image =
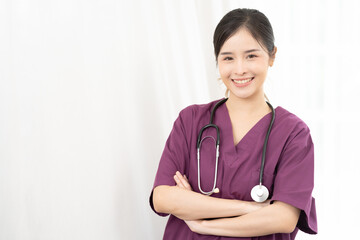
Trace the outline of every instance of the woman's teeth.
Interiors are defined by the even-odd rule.
[[[242,84],[249,82],[254,78],[247,78],[249,79],[242,80],[238,80],[232,79],[235,83]]]

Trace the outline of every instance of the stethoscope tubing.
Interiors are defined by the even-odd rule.
[[[217,108],[228,100],[228,98],[224,98],[215,104],[211,112],[210,120],[209,124],[208,124],[201,128],[197,140],[197,144],[198,178],[198,187],[200,192],[206,195],[211,195],[211,194],[219,192],[218,188],[216,188],[219,151],[220,139],[220,131],[218,126],[213,123],[214,115]],[[200,173],[200,151],[201,145],[203,140],[211,136],[208,136],[202,139],[202,135],[204,131],[209,128],[215,128],[216,132],[216,141],[212,136],[211,138],[214,140],[216,148],[216,158],[215,165],[214,182],[212,190],[208,192],[202,190],[200,180],[201,180]],[[275,120],[275,111],[271,104],[266,101],[266,102],[271,109],[272,113],[272,117],[266,135],[263,146],[261,163],[259,177],[259,185],[254,186],[254,188],[252,189],[259,188],[261,189],[264,188],[265,195],[262,194],[258,196],[253,197],[253,189],[252,191],[251,195],[254,201],[261,202],[266,200],[268,196],[268,189],[264,186],[262,186],[263,182],[264,168],[265,167],[266,151],[270,133]]]
[[[199,190],[202,194],[209,195],[213,194],[216,190],[217,175],[218,163],[219,154],[220,136],[220,131],[217,125],[213,124],[213,120],[215,111],[219,106],[227,101],[227,98],[226,98],[216,103],[211,112],[210,120],[209,124],[208,124],[201,128],[197,140],[197,148],[198,178],[198,186]],[[215,169],[214,178],[214,182],[212,190],[208,192],[202,190],[200,180],[201,182],[200,171],[200,150],[202,141],[208,137],[201,139],[203,131],[209,128],[215,128],[216,132],[216,142],[214,138],[213,138],[215,142],[216,152]]]
[[[272,118],[268,128],[267,133],[265,138],[263,147],[262,156],[261,164],[259,178],[259,185],[262,185],[263,179],[263,175],[265,164],[266,153],[267,145],[270,133],[275,120],[275,111],[272,105],[268,102],[266,102],[271,109],[272,113]]]

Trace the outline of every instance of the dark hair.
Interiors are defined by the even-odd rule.
[[[242,27],[246,28],[251,34],[267,52],[271,58],[274,48],[274,39],[273,30],[271,25],[268,19],[264,14],[257,10],[253,9],[239,8],[240,9],[235,9],[227,13],[221,20],[218,24],[215,30],[213,40],[216,62],[221,48],[227,39],[237,32]]]

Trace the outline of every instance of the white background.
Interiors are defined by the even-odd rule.
[[[360,130],[358,99],[360,86],[359,69],[360,16],[360,2],[355,0],[313,1],[232,1],[140,0],[134,1],[104,0],[72,0],[52,1],[0,0],[0,240],[88,239],[161,239],[166,221],[151,211],[148,201],[159,159],[174,120],[181,109],[192,103],[205,103],[223,96],[224,90],[218,81],[212,43],[212,35],[216,25],[223,15],[232,9],[240,7],[257,8],[269,18],[273,26],[278,52],[275,64],[270,70],[265,89],[273,105],[280,105],[302,118],[310,127],[315,145],[316,162],[314,195],[317,205],[319,235],[312,236],[299,233],[298,239],[353,239],[357,234],[359,210],[357,193],[359,161],[358,155]]]

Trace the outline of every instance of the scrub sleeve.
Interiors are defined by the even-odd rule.
[[[166,142],[164,150],[160,160],[158,169],[152,191],[149,199],[150,205],[154,212],[161,216],[166,216],[170,214],[156,212],[153,205],[153,191],[155,187],[162,185],[174,186],[176,185],[175,181],[173,177],[177,171],[184,173],[186,162],[190,157],[189,154],[189,145],[187,141],[186,132],[184,125],[187,124],[189,130],[191,122],[184,123],[184,119],[182,116],[187,114],[192,111],[188,111],[185,110],[181,111],[178,117],[175,121],[171,132]],[[189,119],[189,117],[186,118]]]
[[[315,200],[312,196],[312,192],[314,185],[314,148],[308,127],[302,122],[301,122],[297,128],[298,130],[291,133],[280,157],[274,182],[273,195],[271,199],[272,202],[276,200],[287,203],[301,210],[300,217],[296,226],[302,231],[311,234],[317,234],[317,224],[315,204]]]

